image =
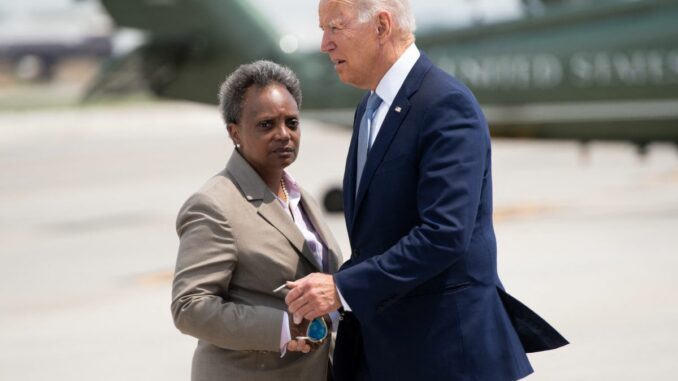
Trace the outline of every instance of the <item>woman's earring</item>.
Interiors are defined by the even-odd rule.
[[[240,149],[241,146],[239,146],[241,145],[236,143],[235,146],[236,149]]]

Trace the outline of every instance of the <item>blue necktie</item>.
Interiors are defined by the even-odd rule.
[[[370,145],[369,141],[372,121],[375,113],[382,101],[375,91],[369,97],[367,103],[366,108],[361,120],[359,129],[357,159],[356,184],[356,198],[357,195],[362,175]]]

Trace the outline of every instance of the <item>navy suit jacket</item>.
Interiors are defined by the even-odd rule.
[[[469,89],[433,64],[422,54],[405,81],[389,110],[367,158],[361,182],[356,196],[356,157],[358,125],[365,108],[366,96],[357,109],[344,177],[344,207],[352,254],[350,260],[334,275],[336,284],[352,310],[339,326],[334,361],[335,381],[366,380],[516,380],[533,372],[525,352],[552,349],[568,342],[536,314],[504,292],[497,273],[496,245],[492,219],[491,151],[488,127],[478,104]]]

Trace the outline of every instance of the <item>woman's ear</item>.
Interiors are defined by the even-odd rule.
[[[228,123],[227,126],[227,130],[231,139],[236,147],[237,148],[241,147],[240,146],[240,141],[238,125],[234,123]]]

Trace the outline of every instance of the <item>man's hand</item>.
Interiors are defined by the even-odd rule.
[[[294,282],[287,282],[287,286],[290,290],[285,299],[289,311],[293,316],[294,323],[299,323],[304,319],[311,320],[327,314],[340,308],[341,302],[331,275],[322,273],[313,273]]]

